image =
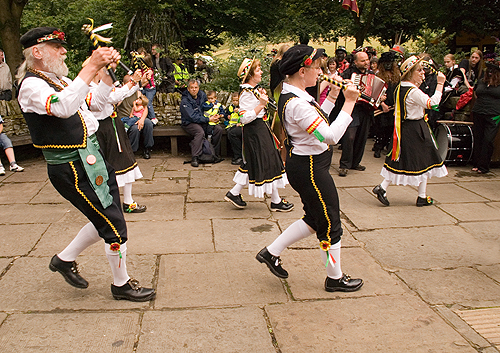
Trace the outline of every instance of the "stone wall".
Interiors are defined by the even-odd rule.
[[[158,93],[155,97],[153,104],[154,106],[156,116],[159,121],[158,125],[169,126],[180,125],[181,121],[179,106],[181,98],[181,93]],[[16,99],[9,101],[0,101],[0,114],[3,118],[5,122],[3,131],[9,136],[29,134],[29,132],[25,121],[23,117],[19,106]],[[218,100],[226,107],[230,102],[230,94],[226,92],[220,92],[218,95]]]

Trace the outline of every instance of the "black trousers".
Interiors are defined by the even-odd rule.
[[[80,161],[66,163],[57,165],[48,165],[48,173],[50,181],[55,188],[63,197],[69,201],[88,218],[96,228],[100,236],[109,244],[116,242],[122,244],[126,242],[127,238],[127,228],[121,207],[119,190],[113,168],[107,163],[107,168],[109,177],[108,184],[113,199],[113,203],[105,209],[103,207],[87,178],[87,176]]]
[[[305,214],[303,217],[304,222],[316,231],[318,240],[321,241],[325,240],[333,244],[339,242],[343,232],[341,225],[338,194],[333,180],[329,172],[331,163],[332,153],[330,148],[320,155],[310,156],[302,156],[287,153],[286,170],[288,179],[292,188],[298,192],[302,201]]]
[[[187,125],[182,125],[182,127],[189,135],[193,136],[193,140],[190,142],[191,152],[192,157],[198,157],[202,154],[202,150],[203,138],[205,138],[207,134],[208,123],[203,124],[191,123]],[[223,129],[220,125],[213,126],[212,143],[216,156],[220,156],[221,148],[221,140]]]
[[[474,113],[473,138],[474,136],[473,156],[473,166],[477,168],[482,172],[489,172],[490,164],[494,149],[494,141],[500,125],[492,119],[494,117],[481,114]]]
[[[229,142],[230,142],[233,153],[233,159],[243,158],[242,157],[242,127],[240,126],[233,126],[227,129],[227,134]]]
[[[360,125],[355,127],[348,127],[342,138],[342,154],[340,160],[340,168],[352,169],[358,166],[362,160],[371,122],[371,116],[366,116],[360,119]]]

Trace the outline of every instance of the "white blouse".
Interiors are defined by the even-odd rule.
[[[262,119],[267,110],[263,109],[258,113],[260,114],[255,114],[255,108],[259,103],[259,99],[251,92],[244,90],[241,94],[239,100],[239,110],[241,115],[240,122],[244,124],[248,124],[258,118]],[[242,88],[247,88],[252,89],[253,87],[249,84],[246,83],[241,85]]]
[[[291,99],[286,106],[285,113],[284,125],[288,135],[291,140],[294,147],[291,153],[299,155],[317,155],[322,153],[331,145],[336,144],[345,132],[352,120],[351,116],[345,112],[341,111],[334,122],[330,125],[321,117],[316,109],[310,103],[315,99],[306,92],[294,86],[284,82],[281,94],[292,93],[299,97]],[[321,107],[326,114],[329,114],[336,105],[326,98]]]
[[[407,81],[402,81],[401,84],[402,87],[413,87],[416,89],[412,89],[408,95],[406,101],[406,110],[407,114],[406,119],[411,120],[415,120],[422,119],[425,114],[425,109],[431,109],[432,106],[439,105],[441,99],[442,93],[436,90],[436,91],[431,98],[423,92],[416,86],[414,84]]]

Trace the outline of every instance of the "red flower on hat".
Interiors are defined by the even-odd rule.
[[[307,66],[308,66],[312,64],[312,60],[309,56],[304,62],[304,65]]]
[[[56,37],[62,41],[64,41],[65,37],[65,33],[61,31],[55,30],[53,33]]]

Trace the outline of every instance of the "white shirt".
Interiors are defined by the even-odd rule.
[[[90,83],[90,99],[87,100],[89,104],[90,109],[98,120],[103,120],[110,116],[114,110],[114,104],[117,104],[126,98],[132,95],[138,91],[139,87],[138,85],[134,85],[130,90],[127,84],[119,88],[114,88],[105,84],[102,81],[97,84],[93,82]]]
[[[86,124],[89,137],[97,131],[99,124],[96,118],[90,111],[85,103],[85,99],[89,91],[89,87],[82,79],[78,77],[73,81],[65,77],[61,79],[69,85],[59,92],[53,88],[44,80],[37,77],[28,77],[23,80],[19,93],[18,99],[21,109],[24,113],[36,113],[41,115],[45,115],[49,114],[61,118],[68,118],[73,115],[79,110],[82,115]],[[55,74],[46,72],[41,72],[57,84],[64,87]],[[49,112],[46,105],[51,96],[56,96],[58,100],[50,104]]]
[[[239,100],[239,110],[242,115],[240,119],[240,123],[247,124],[258,118],[261,120],[266,112],[264,108],[258,113],[260,114],[255,114],[255,108],[259,103],[259,99],[251,92],[244,90],[241,94]],[[249,84],[246,83],[241,85],[242,88],[247,88],[252,89],[253,87]]]
[[[321,117],[316,109],[310,103],[315,99],[306,92],[294,86],[287,83],[283,83],[282,94],[291,93],[295,94],[298,98],[291,99],[285,109],[285,119],[284,124],[288,135],[291,140],[294,147],[292,153],[299,155],[317,155],[322,153],[327,149],[329,144],[336,144],[340,139],[353,119],[347,112],[341,111],[334,122],[330,125]],[[326,98],[321,107],[326,114],[329,114],[336,105]],[[322,137],[323,141],[319,140],[314,131]]]
[[[432,97],[430,97],[423,92],[416,86],[414,84],[407,81],[402,81],[401,84],[402,87],[413,87],[416,89],[412,89],[408,95],[406,101],[406,110],[407,114],[406,119],[411,120],[415,120],[422,119],[425,114],[425,109],[431,109],[432,106],[439,105],[441,99],[442,93],[436,90],[436,91]]]

